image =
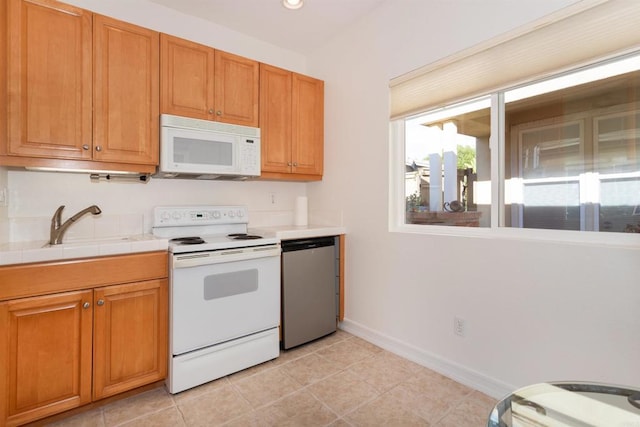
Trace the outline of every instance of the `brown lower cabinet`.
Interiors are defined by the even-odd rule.
[[[94,293],[95,307],[94,306],[93,397],[94,401],[166,378],[167,373],[168,339],[167,321],[168,317],[167,291],[167,279],[112,286],[96,289]]]
[[[3,376],[6,382],[6,425],[11,426],[17,425],[80,406],[91,401],[92,353],[92,309],[82,307],[92,301],[92,291],[81,291],[15,300],[0,305],[1,324],[9,326],[2,338],[5,357]]]
[[[0,397],[0,425],[16,426],[65,411],[113,395],[164,379],[167,373],[168,281],[163,278],[8,300],[0,303]]]

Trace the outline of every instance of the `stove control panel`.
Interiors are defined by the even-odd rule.
[[[154,227],[185,226],[206,225],[229,224],[248,223],[248,209],[244,206],[163,206],[154,208]]]

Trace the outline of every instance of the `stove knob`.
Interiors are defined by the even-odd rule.
[[[173,219],[176,220],[180,220],[182,216],[180,212],[178,211],[174,211],[172,215]]]
[[[165,221],[169,220],[171,216],[169,212],[167,211],[165,211],[160,214],[161,220]]]
[[[242,210],[238,210],[236,215],[237,215],[238,218],[242,218],[244,215],[243,211]]]
[[[216,211],[218,210],[212,212],[214,213],[212,214],[214,219],[218,219],[222,216],[221,215],[220,211]]]
[[[235,213],[233,211],[229,211],[228,214],[229,217],[231,218],[235,217]]]

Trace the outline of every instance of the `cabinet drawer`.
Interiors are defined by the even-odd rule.
[[[94,287],[164,278],[168,277],[168,257],[166,252],[160,251],[94,258],[16,265],[0,268],[0,301],[10,299],[61,292],[72,290],[89,289]]]

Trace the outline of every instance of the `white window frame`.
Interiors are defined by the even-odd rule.
[[[569,242],[588,244],[640,247],[640,234],[630,233],[579,231],[567,230],[536,229],[513,227],[505,227],[505,149],[507,142],[505,138],[505,90],[491,93],[491,135],[489,141],[491,153],[491,219],[489,227],[464,227],[441,225],[409,224],[405,223],[405,142],[404,127],[405,117],[389,121],[389,231],[392,232],[482,238],[491,238]]]

